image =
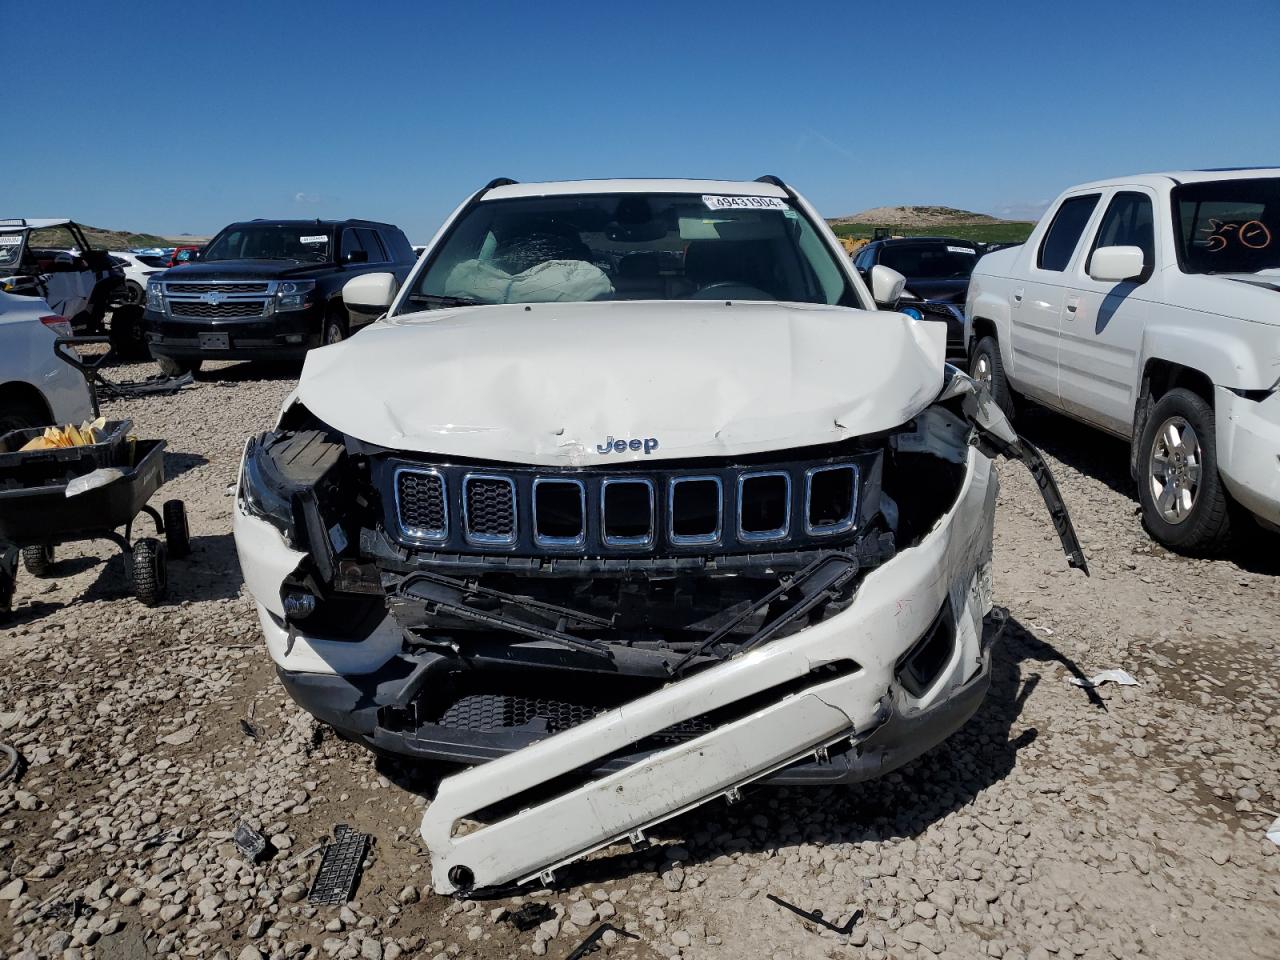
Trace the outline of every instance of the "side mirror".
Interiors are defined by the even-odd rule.
[[[368,263],[368,252],[364,250],[353,250],[346,253],[344,257],[344,262],[349,264]]]
[[[393,301],[398,290],[398,282],[394,274],[380,272],[367,274],[349,280],[342,288],[342,297],[345,305],[351,310],[365,314],[379,314],[386,311]]]
[[[876,265],[870,269],[871,290],[874,301],[880,306],[890,308],[896,305],[901,296],[907,279],[901,273],[883,265]]]
[[[1144,272],[1145,264],[1142,249],[1136,246],[1111,246],[1094,249],[1087,272],[1092,279],[1103,282],[1120,282],[1137,278]]]

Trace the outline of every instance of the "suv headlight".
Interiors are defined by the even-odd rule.
[[[160,312],[164,311],[163,289],[160,282],[155,280],[148,280],[146,288],[146,308],[153,311]]]
[[[302,309],[308,306],[309,296],[314,289],[316,284],[314,280],[290,280],[279,283],[276,294],[278,311],[285,311]]]

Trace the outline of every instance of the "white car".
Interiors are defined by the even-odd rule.
[[[1008,413],[1022,396],[1128,440],[1145,524],[1157,541],[1192,554],[1215,550],[1227,540],[1233,522],[1250,513],[1267,528],[1280,529],[1280,168],[1192,171],[1125,177],[1071,187],[1053,204],[1025,244],[982,257],[967,291],[966,318],[971,370]]]
[[[116,260],[123,271],[125,279],[124,287],[118,296],[117,303],[140,306],[145,304],[145,292],[148,278],[167,269],[167,260],[157,255],[141,254],[125,251],[111,251],[110,256]]]
[[[12,430],[52,424],[80,423],[92,417],[92,402],[86,382],[81,374],[54,354],[54,341],[61,336],[71,336],[71,328],[66,318],[53,313],[45,302],[37,298],[0,292],[0,436]]]
[[[940,742],[976,711],[989,685],[990,649],[1004,620],[992,607],[991,557],[998,449],[1037,468],[1074,566],[1085,564],[1048,472],[969,377],[944,364],[946,326],[877,309],[898,299],[903,277],[878,265],[866,287],[820,216],[779,179],[755,181],[629,180],[528,184],[497,180],[464,202],[438,233],[401,289],[391,273],[366,274],[345,284],[346,308],[382,318],[349,342],[312,351],[276,429],[247,443],[233,524],[240,561],[279,677],[296,701],[347,736],[384,752],[481,765],[444,780],[422,823],[436,890],[458,894],[541,877],[592,850],[759,779],[796,784],[850,782],[884,774]],[[497,805],[514,813],[462,836],[456,821]]]

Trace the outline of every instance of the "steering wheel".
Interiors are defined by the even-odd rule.
[[[711,283],[700,289],[690,298],[696,300],[713,300],[717,299],[734,300],[772,300],[776,298],[757,287],[738,281],[728,280]]]

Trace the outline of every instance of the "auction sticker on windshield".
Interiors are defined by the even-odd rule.
[[[7,235],[0,235],[0,246],[13,246],[20,245],[22,241],[22,234],[9,234]]]
[[[960,254],[976,255],[976,250],[971,248],[947,245],[945,249],[949,252]]]
[[[328,239],[327,235],[313,235],[311,236],[304,236],[300,237],[300,242],[306,244],[311,244],[326,243]]]
[[[705,205],[711,210],[732,209],[764,209],[787,210],[788,206],[782,199],[771,197],[747,196],[724,196],[704,195],[702,199]]]

